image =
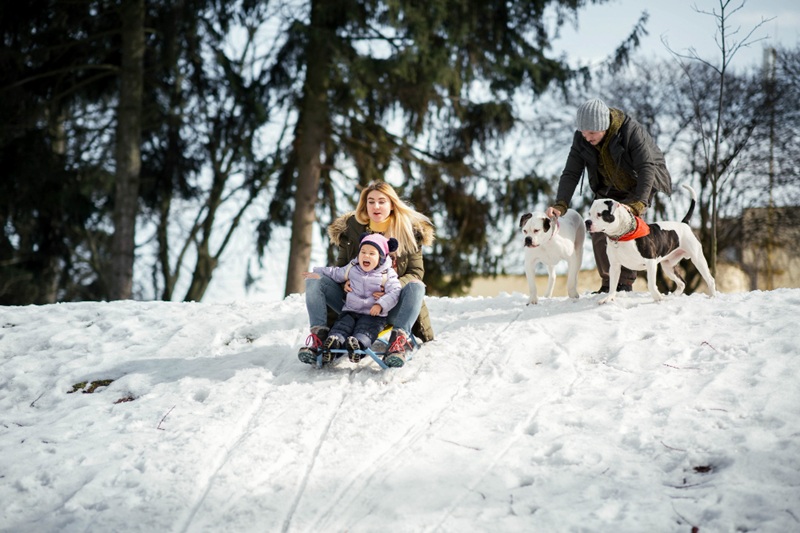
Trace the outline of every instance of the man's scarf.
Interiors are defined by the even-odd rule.
[[[612,108],[610,111],[610,126],[599,146],[595,147],[599,150],[599,173],[605,184],[619,191],[630,191],[634,189],[636,185],[635,179],[630,175],[614,161],[609,149],[610,141],[619,131],[624,120],[624,112]]]

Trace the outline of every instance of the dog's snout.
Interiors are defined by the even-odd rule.
[[[531,246],[533,243],[532,239],[530,236],[526,236],[524,242],[525,246]]]
[[[592,223],[590,219],[586,219],[588,220],[585,220],[585,226],[587,231],[589,231],[591,228]]]

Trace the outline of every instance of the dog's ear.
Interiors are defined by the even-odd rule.
[[[619,204],[615,201],[609,199],[602,202],[606,205],[606,209],[600,212],[601,217],[606,223],[610,223],[615,220],[614,213],[618,205]]]
[[[519,228],[522,229],[529,219],[533,216],[532,213],[526,213],[521,216],[519,223]]]
[[[552,222],[554,222],[549,218],[544,218],[543,221],[543,229],[544,233],[548,233],[550,231]]]

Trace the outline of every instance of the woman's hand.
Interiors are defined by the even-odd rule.
[[[310,272],[303,272],[302,276],[303,274],[304,279],[320,279],[320,275],[316,273]]]
[[[381,313],[382,309],[381,305],[376,303],[375,305],[374,303],[370,310],[370,315],[373,316],[377,316]]]
[[[345,281],[344,286],[344,291],[347,292],[352,292],[352,289],[350,284],[350,280],[349,279]]]

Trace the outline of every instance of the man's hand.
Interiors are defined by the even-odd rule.
[[[635,201],[628,204],[625,204],[633,214],[640,217],[645,210],[646,206],[643,202],[639,201]]]
[[[548,218],[552,219],[556,219],[559,217],[565,215],[568,209],[568,206],[565,201],[559,199],[555,204],[551,206],[546,210],[546,214]]]

